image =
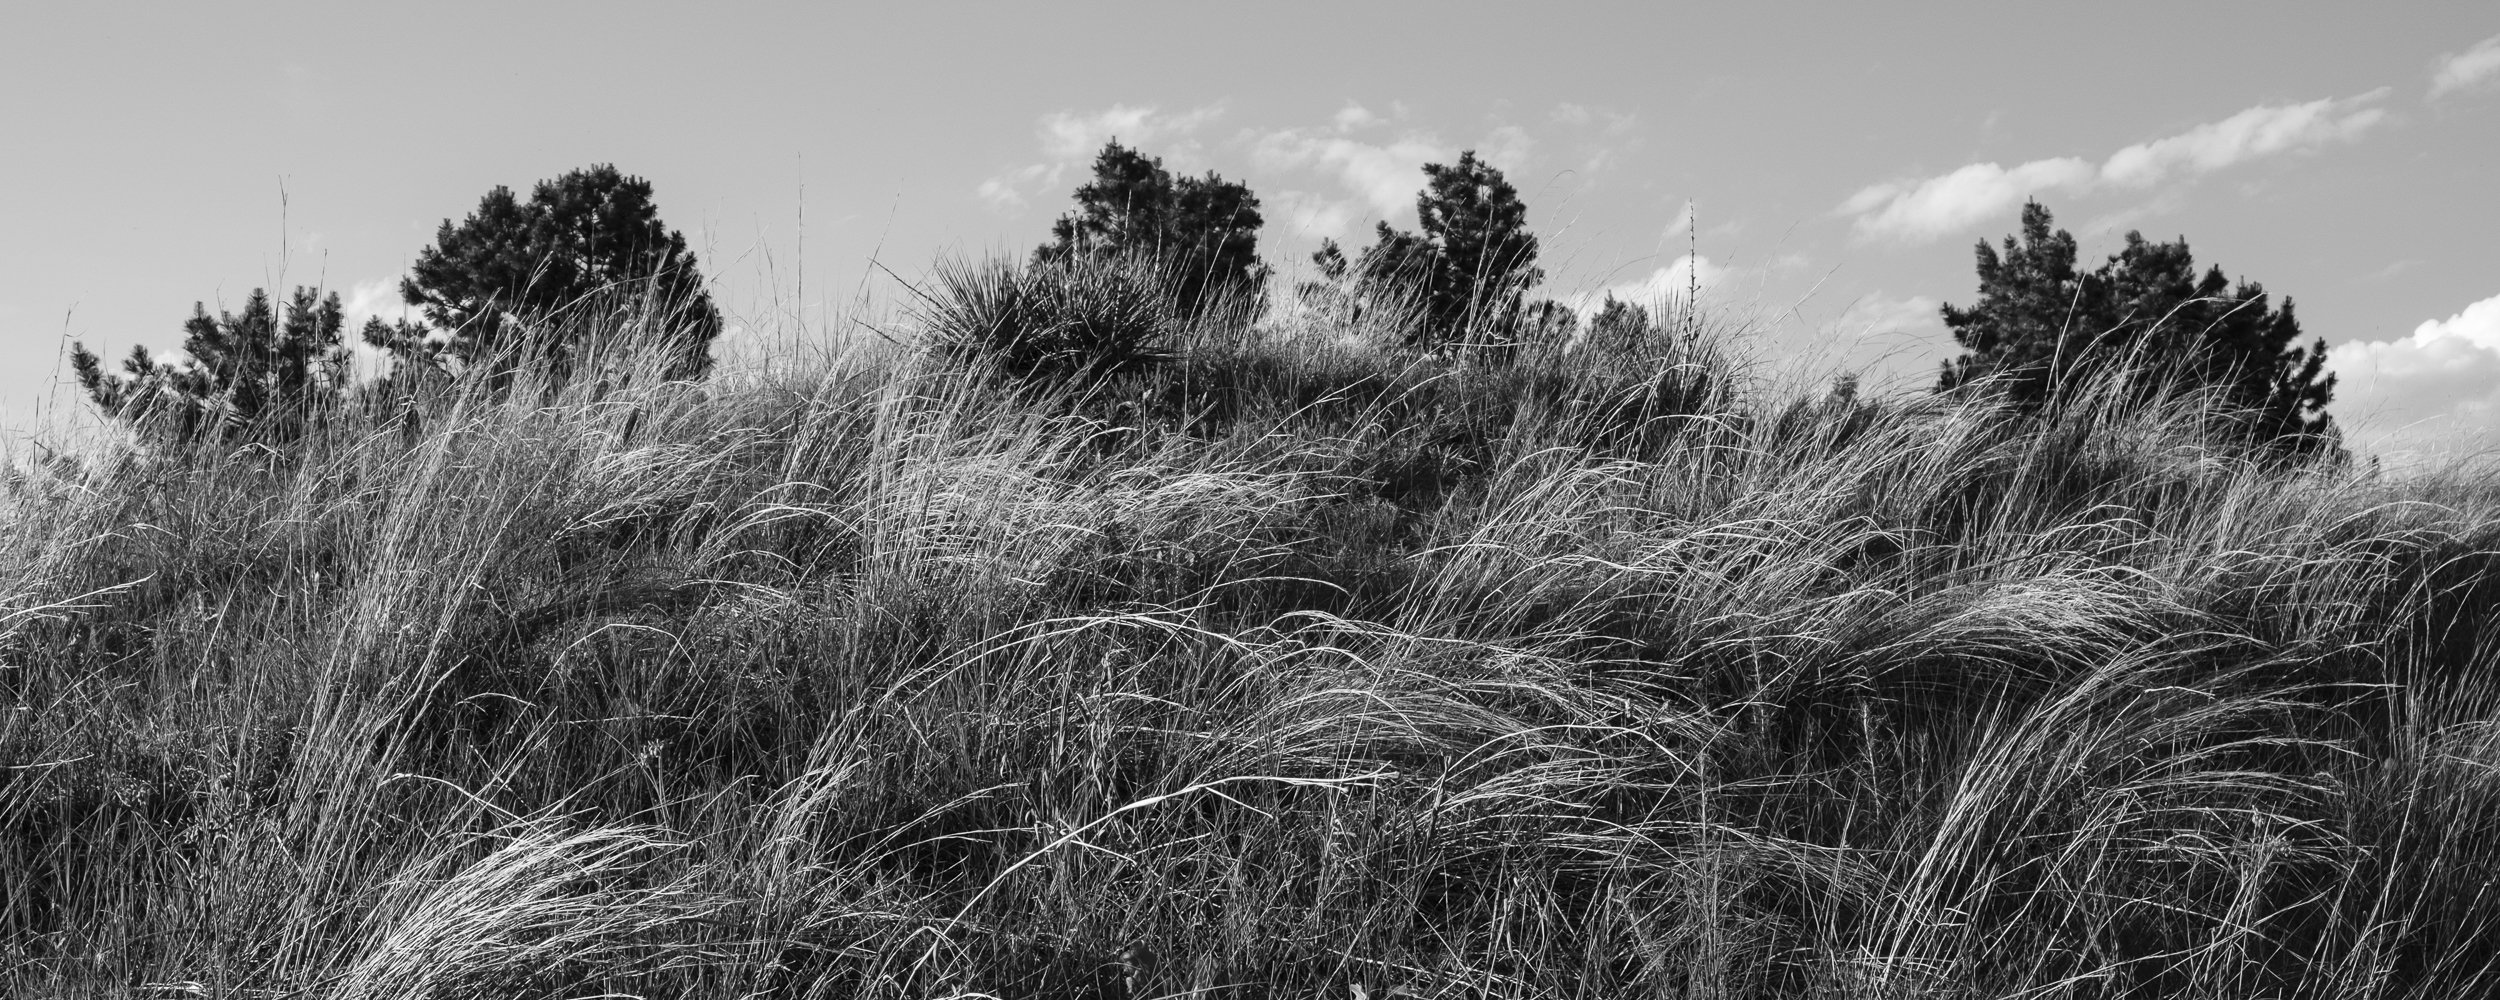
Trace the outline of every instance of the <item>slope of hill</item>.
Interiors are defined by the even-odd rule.
[[[455,385],[404,418],[344,417],[293,452],[157,453],[17,476],[0,515],[0,991],[12,995],[447,997],[1019,996],[2464,996],[2500,983],[2500,689],[2493,677],[2500,495],[2489,482],[2268,468],[2210,443],[2193,408],[2016,418],[1983,402],[1782,395],[1706,344],[1535,350],[1502,367],[1356,346],[1362,331],[1281,326],[1206,338],[1166,367],[1075,394],[1027,389],[897,350],[772,359],[700,384]]]

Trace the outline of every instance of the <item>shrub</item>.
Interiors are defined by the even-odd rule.
[[[710,369],[709,347],[723,326],[685,237],[659,220],[650,182],[602,163],[538,183],[526,203],[505,186],[494,187],[460,225],[444,219],[434,244],[422,250],[400,290],[407,305],[421,307],[432,330],[403,322],[395,326],[369,322],[365,341],[402,362],[440,363],[445,353],[468,364],[488,359],[558,363],[575,346],[571,338],[545,334],[587,318],[595,326],[616,313],[649,313],[668,331],[668,376],[697,378]],[[526,344],[531,354],[509,357]]]
[[[1105,145],[1096,160],[1093,179],[1075,191],[1076,207],[1053,224],[1053,241],[1036,249],[1032,259],[1038,264],[1056,264],[1105,255],[1148,255],[1162,262],[1156,270],[1181,314],[1195,316],[1256,302],[1271,270],[1258,256],[1259,200],[1244,184],[1226,181],[1212,172],[1203,177],[1175,177],[1156,159],[1113,141]]]
[[[1176,322],[1171,304],[1150,266],[1135,258],[1091,258],[1019,268],[1001,261],[941,264],[934,273],[934,288],[923,293],[922,325],[937,352],[960,362],[993,365],[1016,378],[1082,382],[1150,368],[1170,359]]]
[[[335,404],[346,377],[349,356],[342,342],[344,315],[338,294],[299,286],[285,304],[282,318],[265,289],[253,289],[241,314],[223,311],[213,318],[200,303],[186,325],[181,362],[163,361],[137,345],[114,374],[82,342],[73,348],[72,363],[82,390],[97,408],[158,443],[241,442],[283,443],[301,435],[323,410]]]

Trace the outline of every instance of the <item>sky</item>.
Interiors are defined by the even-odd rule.
[[[1376,219],[1410,227],[1422,166],[1473,149],[1516,184],[1543,243],[1549,294],[1575,302],[1682,295],[1689,285],[1774,368],[1861,370],[1873,384],[1915,388],[1955,351],[1936,306],[1973,298],[1972,245],[2014,231],[2024,200],[2040,199],[2096,265],[2135,229],[2156,240],[2186,236],[2198,259],[2294,299],[2305,330],[2330,344],[2337,417],[2357,450],[2397,458],[2484,452],[2500,440],[2500,6],[2257,3],[2036,5],[1344,3],[1186,4],[444,4],[13,4],[0,16],[0,423],[16,442],[77,416],[68,345],[173,347],[195,302],[237,309],[254,287],[336,289],[355,315],[401,316],[394,286],[418,252],[497,184],[517,189],[598,162],[650,179],[664,221],[687,234],[741,343],[848,336],[897,322],[900,288],[942,259],[1023,254],[1044,238],[1103,142],[1115,137],[1182,170],[1245,182],[1264,202],[1263,255],[1290,272],[1326,237],[1360,246]]]

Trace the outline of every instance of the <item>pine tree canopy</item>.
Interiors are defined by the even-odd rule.
[[[338,296],[299,286],[290,298],[282,322],[265,290],[254,288],[241,311],[211,317],[200,302],[184,326],[183,361],[163,362],[142,346],[134,346],[118,373],[106,371],[102,359],[81,344],[73,346],[72,365],[81,388],[98,409],[128,423],[146,436],[167,441],[283,441],[298,436],[320,406],[335,400],[343,390],[348,356],[343,340],[344,313]]]
[[[2324,372],[2326,349],[2322,337],[2305,346],[2290,298],[2275,309],[2261,284],[2228,280],[2218,266],[2199,274],[2185,238],[2158,244],[2130,231],[2123,249],[2090,273],[2077,269],[2077,243],[2069,232],[2054,229],[2050,211],[2034,201],[2023,209],[2020,234],[2006,237],[1997,249],[1982,240],[1975,252],[1980,297],[1970,307],[1942,306],[1943,319],[1965,352],[1944,365],[1938,388],[1948,391],[1984,378],[2022,406],[2047,405],[2117,363],[2178,376],[2182,388],[2211,391],[2234,415],[2250,440],[2292,455],[2335,452],[2337,432],[2325,408],[2332,399],[2336,376]]]
[[[1652,335],[1654,326],[1650,313],[1644,306],[1619,300],[1610,291],[1597,312],[1593,315],[1589,325],[1592,342],[1608,347],[1625,348],[1637,347]]]
[[[1356,268],[1362,278],[1377,282],[1412,281],[1418,286],[1423,316],[1409,339],[1420,344],[1470,341],[1496,345],[1516,338],[1526,291],[1541,281],[1544,273],[1536,265],[1539,241],[1526,227],[1524,204],[1501,172],[1469,151],[1454,165],[1426,164],[1427,183],[1416,198],[1420,233],[1403,232],[1380,222],[1374,245],[1363,252]]]
[[[368,328],[366,340],[402,358],[429,358],[438,351],[474,360],[512,349],[522,328],[567,318],[590,322],[650,319],[677,351],[670,368],[673,377],[694,377],[709,368],[708,348],[723,326],[683,235],[665,227],[658,216],[649,182],[601,164],[539,183],[526,203],[503,185],[492,189],[460,225],[445,219],[433,245],[424,249],[400,289],[404,301],[419,308],[443,337],[430,339],[414,328]],[[544,351],[561,353],[561,341],[543,329]]]
[[[1052,241],[1035,250],[1035,263],[1054,264],[1100,254],[1149,256],[1170,279],[1172,299],[1185,314],[1197,314],[1220,304],[1253,302],[1271,273],[1257,253],[1257,233],[1263,222],[1258,198],[1242,183],[1227,181],[1211,171],[1203,177],[1174,177],[1160,162],[1114,140],[1098,153],[1092,179],[1074,192],[1076,207],[1053,223]]]

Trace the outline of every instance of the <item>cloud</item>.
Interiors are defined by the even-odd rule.
[[[1490,163],[1508,172],[1519,169],[1529,161],[1535,152],[1537,141],[1524,129],[1515,125],[1501,125],[1491,130],[1483,141],[1476,146],[1480,161]]]
[[[1411,206],[1421,185],[1420,167],[1427,162],[1447,162],[1451,157],[1445,146],[1428,136],[1411,135],[1381,144],[1301,129],[1283,129],[1256,136],[1252,144],[1253,161],[1265,170],[1314,169],[1329,173],[1378,213],[1386,217]]]
[[[399,292],[400,279],[396,277],[370,279],[352,283],[342,301],[342,308],[351,331],[362,327],[368,319],[379,318],[388,321],[407,319],[413,322],[421,320],[421,314],[416,308],[406,305]]]
[[[1136,107],[1115,104],[1112,108],[1087,114],[1056,112],[1042,116],[1039,127],[1044,155],[1057,161],[1089,161],[1105,143],[1116,138],[1132,148],[1169,143],[1173,139],[1186,136],[1221,117],[1223,110],[1218,104],[1167,115],[1154,106]]]
[[[2355,139],[2386,116],[2382,109],[2364,106],[2386,95],[2383,88],[2350,99],[2326,99],[2295,105],[2263,106],[2247,109],[2221,121],[2200,125],[2176,136],[2129,146],[2110,156],[2101,167],[2101,179],[2122,186],[2141,188],[2156,185],[2178,170],[2203,175],[2263,156],[2314,148]]]
[[[1333,124],[1340,131],[1348,131],[1359,128],[1382,123],[1384,119],[1358,104],[1350,102],[1332,117]]]
[[[1688,197],[1674,219],[1662,233],[1659,239],[1664,240],[1684,235],[1692,229],[1696,218],[1697,207],[1695,202]]]
[[[1364,215],[1364,205],[1357,200],[1335,198],[1300,190],[1284,190],[1266,198],[1271,209],[1270,224],[1278,232],[1294,234],[1313,239],[1333,239],[1343,242],[1355,235],[1355,225]]]
[[[1361,104],[1349,102],[1321,126],[1280,128],[1244,133],[1254,167],[1267,172],[1307,171],[1329,177],[1353,195],[1353,204],[1365,207],[1374,217],[1395,218],[1410,210],[1425,182],[1421,169],[1426,163],[1454,163],[1462,148],[1476,151],[1480,159],[1504,171],[1514,184],[1523,184],[1523,172],[1545,156],[1546,139],[1522,124],[1493,122],[1478,140],[1460,148],[1431,132],[1395,126],[1409,118],[1408,108],[1392,101],[1389,115],[1377,114]],[[1353,222],[1346,203],[1306,192],[1298,205],[1315,235],[1343,232],[1340,222]],[[1553,114],[1554,121],[1572,128],[1596,127],[1610,138],[1630,128],[1631,116],[1566,104]],[[1589,141],[1566,139],[1564,153],[1573,155]],[[1601,144],[1590,154],[1592,163],[1602,161],[1610,149]]]
[[[2500,35],[2495,35],[2477,43],[2462,53],[2443,54],[2435,63],[2429,97],[2435,99],[2456,93],[2472,90],[2500,79]]]
[[[1549,118],[1558,124],[1578,128],[1597,126],[1606,136],[1619,137],[1632,131],[1638,122],[1636,114],[1603,108],[1594,108],[1570,102],[1561,102],[1549,114]]]
[[[1687,254],[1637,279],[1607,286],[1599,290],[1571,297],[1567,300],[1585,319],[1601,308],[1608,297],[1648,309],[1654,317],[1677,311],[1690,297],[1696,285],[1706,299],[1715,290],[1729,284],[1740,272],[1736,269],[1711,261],[1708,257]]]
[[[1040,116],[1035,130],[1043,162],[1008,168],[982,181],[974,193],[993,210],[1012,213],[1027,206],[1030,194],[1062,185],[1072,170],[1090,163],[1106,142],[1115,139],[1150,156],[1189,158],[1198,148],[1191,135],[1223,116],[1221,104],[1166,114],[1157,107],[1117,104],[1095,112],[1059,111]]]
[[[422,325],[425,320],[420,309],[406,304],[399,294],[400,278],[385,277],[352,282],[342,297],[342,310],[346,320],[350,376],[359,380],[377,377],[388,367],[385,352],[364,343],[358,333],[369,320],[378,318],[386,322],[404,320]]]
[[[2446,319],[2424,321],[2400,341],[2354,341],[2330,348],[2329,367],[2338,377],[2338,399],[2333,408],[2339,419],[2361,431],[2354,442],[2372,450],[2401,452],[2435,450],[2477,437],[2487,443],[2500,433],[2500,362],[2500,294],[2472,303]]]
[[[1907,389],[1931,385],[1937,357],[1950,357],[1959,349],[1939,316],[1940,301],[1928,295],[1895,296],[1878,289],[1860,294],[1834,317],[1809,321],[1800,312],[1794,321],[1765,326],[1762,343],[1792,376],[1809,376],[1818,383],[1824,376],[1845,372],[1863,376],[1868,385]]]
[[[1562,159],[1566,162],[1576,161],[1578,170],[1592,173],[1609,169],[1640,144],[1636,131],[1637,115],[1562,101],[1547,114],[1548,121],[1564,129]]]
[[[2404,258],[2396,260],[2373,272],[2364,276],[2362,280],[2376,282],[2391,278],[2425,264],[2424,260],[2417,258]]]
[[[2124,147],[2097,164],[2074,156],[2035,160],[2009,168],[1993,162],[1970,164],[1938,177],[1878,184],[1863,188],[1838,207],[1837,214],[1855,217],[1853,228],[1859,239],[1887,239],[1908,243],[1928,242],[1998,216],[2042,192],[2085,193],[2104,187],[2147,189],[2175,177],[2203,175],[2266,156],[2305,151],[2356,139],[2385,118],[2385,110],[2369,106],[2388,94],[2383,88],[2350,98],[2318,100],[2301,104],[2257,106],[2172,136]]]
[[[1042,181],[1051,171],[1051,164],[1035,164],[1011,170],[983,181],[976,192],[981,199],[995,209],[1011,211],[1023,208],[1027,202],[1022,189]]]
[[[1844,335],[1860,339],[1930,334],[1943,330],[1939,300],[1922,294],[1896,299],[1876,291],[1852,303],[1834,323],[1835,330]]]
[[[1949,174],[1913,183],[1876,184],[1860,191],[1841,207],[1841,213],[1858,216],[1853,226],[1861,238],[1887,238],[1905,242],[1927,242],[1996,216],[2041,192],[2051,190],[2081,191],[2093,183],[2097,174],[2091,163],[2073,158],[2034,160],[2009,169],[1993,162],[1967,165]]]

